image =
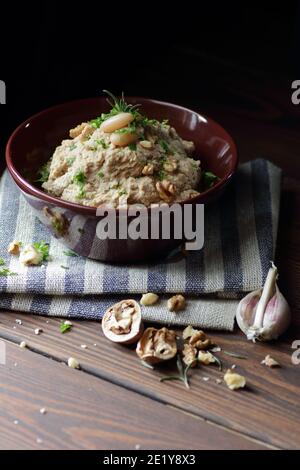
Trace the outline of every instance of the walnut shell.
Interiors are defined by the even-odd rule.
[[[137,345],[136,352],[140,359],[151,365],[164,361],[172,359],[177,353],[176,335],[175,332],[164,327],[160,329],[150,327],[145,330],[142,336]]]
[[[102,320],[102,329],[105,336],[113,342],[123,344],[131,344],[137,341],[141,337],[144,328],[142,323],[141,310],[139,305],[134,299],[126,299],[128,300],[123,300],[111,306],[105,313]]]

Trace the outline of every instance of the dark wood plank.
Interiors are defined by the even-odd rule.
[[[95,322],[74,321],[74,326],[72,332],[62,335],[59,331],[59,319],[51,318],[47,324],[47,319],[26,314],[21,315],[12,313],[0,313],[0,336],[18,342],[25,339],[30,348],[65,362],[69,356],[76,356],[85,371],[131,390],[136,391],[155,400],[169,404],[218,424],[277,447],[288,448],[297,448],[300,444],[300,416],[299,397],[300,389],[299,368],[291,363],[291,340],[295,338],[293,332],[282,341],[272,344],[253,344],[246,341],[244,337],[238,334],[229,334],[215,333],[211,335],[223,349],[248,355],[248,360],[235,359],[220,353],[225,369],[235,363],[238,371],[246,376],[249,384],[247,390],[232,392],[222,385],[216,383],[216,378],[222,378],[222,373],[212,366],[193,371],[191,381],[191,390],[186,390],[180,382],[160,383],[159,378],[170,371],[168,366],[159,367],[154,371],[144,368],[139,362],[134,349],[116,346],[108,341],[102,336],[100,324]],[[261,361],[269,352],[282,364],[282,368],[271,370],[261,365]],[[36,327],[42,328],[45,332],[38,336],[33,333]],[[16,316],[22,320],[22,325],[15,325]],[[83,350],[80,344],[87,344],[87,349]],[[202,377],[210,377],[209,381],[205,382]],[[30,365],[35,368],[35,361]]]
[[[1,403],[0,416],[0,449],[133,449],[137,447],[143,449],[214,449],[218,448],[263,449],[265,446],[181,412],[130,391],[124,389],[78,370],[71,369],[64,365],[27,350],[22,350],[16,345],[6,342],[7,354],[7,364],[0,366],[1,381],[0,396]],[[44,406],[47,411],[46,415],[39,412]]]

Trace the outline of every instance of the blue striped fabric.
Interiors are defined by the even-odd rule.
[[[235,178],[220,201],[205,208],[205,245],[202,251],[188,253],[185,259],[175,261],[171,259],[155,265],[133,266],[123,266],[107,265],[82,257],[73,258],[63,255],[64,248],[36,218],[6,171],[2,177],[0,192],[0,253],[11,270],[19,273],[15,276],[0,276],[0,308],[30,311],[38,314],[53,315],[58,307],[64,315],[86,318],[99,318],[106,307],[117,297],[127,295],[133,296],[149,291],[165,294],[182,292],[192,296],[207,294],[231,298],[240,296],[245,292],[259,288],[266,276],[270,263],[274,256],[276,227],[278,217],[280,193],[280,170],[266,160],[257,160],[240,166]],[[53,256],[53,260],[48,262],[44,268],[38,267],[23,268],[19,265],[18,260],[7,253],[7,245],[16,238],[26,244],[36,241],[45,240],[50,243],[50,252]],[[83,222],[77,215],[72,222],[83,226]],[[61,265],[68,266],[68,270],[62,269]],[[80,243],[80,239],[73,244]]]

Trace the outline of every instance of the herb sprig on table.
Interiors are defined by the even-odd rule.
[[[188,378],[188,372],[192,366],[192,364],[188,365],[189,366],[184,366],[183,362],[180,356],[178,354],[176,364],[177,366],[178,374],[174,375],[166,376],[160,378],[160,382],[176,380],[179,380],[183,382],[188,389],[190,388]]]
[[[67,332],[71,330],[73,325],[69,322],[68,323],[64,322],[63,321],[60,325],[60,331],[63,335],[64,334]]]
[[[78,257],[78,255],[72,250],[67,250],[63,251],[63,253],[65,256],[72,257]]]
[[[42,255],[42,260],[40,261],[47,261],[50,259],[49,250],[49,243],[46,243],[43,239],[42,241],[33,243],[34,248]]]

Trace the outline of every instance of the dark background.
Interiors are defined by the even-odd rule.
[[[300,9],[297,1],[275,3],[271,2],[157,2],[121,3],[87,2],[83,3],[50,1],[7,4],[1,16],[1,48],[0,79],[5,80],[7,87],[7,104],[0,106],[0,140],[3,148],[8,136],[17,124],[32,114],[46,107],[69,100],[99,95],[104,87],[118,94],[123,90],[126,94],[150,96],[197,108],[222,121],[222,115],[231,113],[273,119],[284,119],[287,126],[298,126],[298,119],[291,104],[291,80],[300,79]]]

